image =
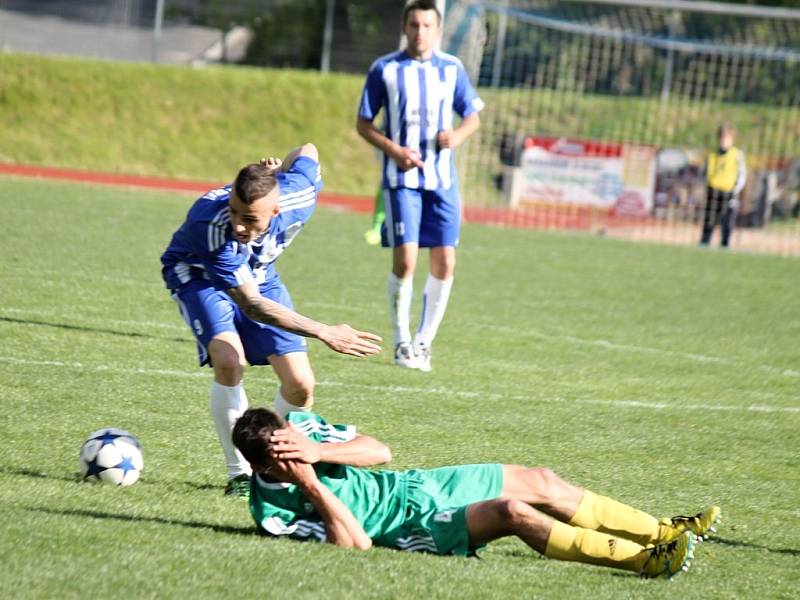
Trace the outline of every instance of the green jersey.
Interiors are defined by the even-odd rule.
[[[388,470],[377,471],[345,465],[318,463],[313,466],[321,483],[330,489],[350,510],[376,545],[446,554],[467,554],[471,550],[466,533],[465,510],[470,503],[497,497],[502,487],[502,467],[498,465],[473,465],[427,470],[396,471]],[[258,526],[266,533],[277,536],[287,535],[295,539],[325,541],[325,526],[323,520],[296,485],[269,480],[259,474],[251,479],[250,511]],[[349,426],[328,424],[322,417],[313,413],[290,412],[286,420],[308,438],[319,443],[333,443],[351,441],[356,435],[356,428]]]

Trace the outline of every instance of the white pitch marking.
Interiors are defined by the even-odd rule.
[[[78,362],[69,362],[54,360],[32,360],[20,359],[13,357],[6,357],[0,356],[0,362],[30,366],[48,366],[90,371],[126,374],[159,375],[188,378],[197,378],[201,377],[210,378],[211,371],[206,372],[196,371],[180,371],[160,369],[138,368],[123,368],[106,365],[88,365]]]
[[[578,345],[591,345],[613,350],[637,353],[646,353],[685,358],[695,362],[719,364],[731,366],[739,366],[738,362],[723,358],[693,353],[687,353],[648,347],[622,344],[612,342],[605,340],[579,338],[572,336],[547,334],[533,330],[522,332],[513,328],[490,324],[481,324],[487,329],[506,334],[521,335],[528,335],[542,339],[566,342]],[[144,321],[103,319],[103,323],[112,325],[152,327],[177,331],[186,331],[185,326],[155,321]],[[776,367],[768,365],[753,365],[760,370],[775,375],[795,378],[800,376],[800,371]],[[2,307],[2,311],[10,313],[35,315],[64,318],[66,316],[50,311],[46,311],[6,307]],[[359,307],[312,301],[303,304],[310,307],[331,308],[339,310],[355,310]]]
[[[586,339],[563,335],[552,335],[532,330],[521,331],[513,328],[495,325],[483,324],[485,328],[505,334],[512,334],[516,336],[527,335],[547,340],[568,342],[578,345],[590,345],[615,350],[638,353],[646,353],[685,358],[696,362],[720,364],[732,366],[740,366],[740,362],[724,358],[693,353],[688,353],[634,345],[620,344],[600,339]],[[754,365],[757,369],[777,375],[781,375],[789,377],[800,377],[800,371],[789,369],[784,369],[768,365]]]
[[[800,407],[779,407],[764,405],[739,406],[694,404],[686,405],[657,402],[646,402],[635,400],[610,400],[586,398],[568,398],[558,397],[548,398],[490,392],[458,390],[442,388],[403,386],[389,386],[324,380],[316,384],[320,386],[358,388],[373,391],[380,394],[391,393],[400,393],[426,395],[453,396],[467,398],[485,398],[524,401],[534,400],[543,402],[614,406],[624,408],[639,408],[653,410],[696,410],[720,412],[793,413],[800,413]],[[165,376],[187,378],[203,378],[210,379],[210,372],[138,368],[123,368],[106,365],[85,365],[79,362],[68,362],[53,360],[31,360],[0,356],[0,362],[32,366],[49,366],[101,372]]]
[[[172,330],[187,331],[186,325],[173,324],[156,321],[144,320],[146,321],[109,319],[105,318],[101,320],[97,318],[75,317],[53,311],[47,311],[31,309],[24,309],[9,307],[1,307],[0,312],[21,315],[27,315],[54,318],[72,318],[77,319],[84,318],[91,322],[100,322],[106,325],[131,326],[138,326]],[[176,311],[176,321],[180,319]]]

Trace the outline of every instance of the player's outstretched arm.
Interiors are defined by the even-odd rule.
[[[270,446],[275,457],[282,460],[297,460],[311,464],[320,462],[349,465],[359,467],[367,467],[389,462],[392,458],[390,448],[369,435],[358,435],[350,441],[334,443],[319,443],[309,439],[290,425],[284,428],[274,431],[270,438]]]
[[[326,487],[319,480],[311,465],[298,461],[274,460],[272,469],[274,474],[280,479],[284,479],[295,483],[301,490],[306,499],[311,503],[322,518],[325,524],[327,542],[338,546],[366,550],[372,548],[372,541],[351,511]]]
[[[331,326],[317,322],[294,311],[276,302],[263,297],[254,282],[248,282],[240,286],[228,289],[227,292],[247,316],[256,321],[279,327],[302,336],[317,338],[333,350],[339,353],[362,357],[378,353],[382,350],[378,344],[382,339],[375,334],[356,330],[345,324]]]

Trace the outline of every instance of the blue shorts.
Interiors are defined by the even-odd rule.
[[[384,190],[385,221],[382,227],[382,246],[387,247],[395,247],[412,241],[423,247],[458,246],[460,231],[460,199],[457,186],[453,185],[450,189],[424,190],[404,188]]]
[[[279,328],[254,321],[245,316],[233,299],[224,292],[216,289],[209,281],[197,280],[187,283],[172,293],[173,298],[178,303],[181,316],[193,332],[197,342],[200,365],[210,364],[208,352],[208,343],[217,335],[223,332],[233,332],[238,334],[242,342],[247,362],[252,365],[261,365],[270,364],[267,357],[274,354],[280,356],[293,352],[306,352],[306,340],[302,337]],[[289,308],[293,308],[289,293],[278,277],[261,286],[261,295]]]

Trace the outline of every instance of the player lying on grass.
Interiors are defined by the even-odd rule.
[[[377,545],[409,551],[426,551],[439,554],[470,555],[489,542],[512,534],[546,557],[625,569],[647,577],[670,576],[689,568],[697,536],[706,535],[721,513],[717,506],[695,516],[659,520],[643,512],[568,483],[547,468],[530,468],[518,465],[480,464],[407,471],[369,470],[364,467],[388,462],[392,458],[389,448],[372,437],[357,434],[353,426],[331,425],[312,412],[290,412],[285,420],[266,408],[247,409],[233,429],[233,441],[257,475],[251,479],[250,510],[259,528],[270,535],[330,542],[340,546],[364,549]]]

